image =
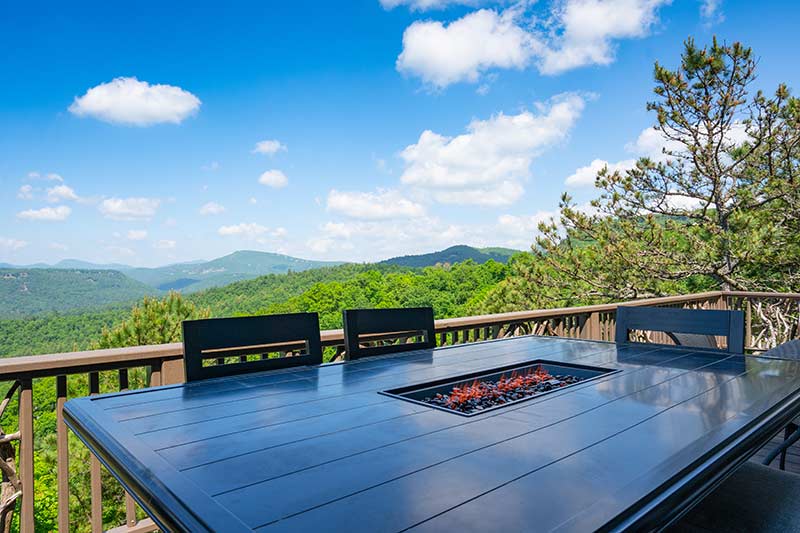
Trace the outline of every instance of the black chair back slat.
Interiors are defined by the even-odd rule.
[[[435,329],[433,311],[429,306],[420,308],[386,309],[355,309],[343,311],[344,334],[347,360],[353,360],[373,356],[435,347]],[[422,335],[423,341],[373,346],[362,346],[361,335],[373,335],[376,339],[399,338],[406,335],[410,337]]]
[[[313,312],[292,314],[193,320],[183,322],[184,359],[187,382],[245,373],[288,368],[322,363],[322,354],[318,315]],[[302,354],[288,357],[266,358],[243,362],[245,355],[294,350],[302,346]],[[228,357],[238,357],[239,363],[222,364]],[[204,366],[204,360],[216,360],[217,364],[210,366]]]
[[[709,340],[694,346],[736,353],[744,353],[744,315],[742,311],[689,309],[628,306],[618,306],[616,317],[616,343],[629,343],[629,331],[634,330],[653,331],[666,333],[679,345],[683,339],[699,338],[699,336],[718,336],[727,338],[727,346],[724,350],[714,345]]]

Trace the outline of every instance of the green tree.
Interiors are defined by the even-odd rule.
[[[94,345],[94,349],[162,344],[181,341],[181,321],[193,319],[210,317],[210,309],[200,309],[192,303],[184,300],[178,292],[171,292],[162,299],[145,297],[140,304],[135,305],[132,309],[129,317],[111,328],[104,328],[100,338]]]
[[[667,142],[664,161],[641,157],[630,171],[600,171],[595,184],[602,194],[591,203],[592,210],[579,209],[567,194],[562,197],[559,222],[543,223],[534,253],[545,265],[538,272],[540,285],[567,300],[599,301],[661,295],[692,287],[749,290],[770,290],[796,287],[798,276],[798,197],[797,176],[800,147],[798,102],[783,84],[770,96],[752,90],[757,64],[751,50],[738,43],[727,45],[714,41],[710,47],[698,48],[691,39],[686,42],[679,68],[672,70],[655,63],[656,100],[646,106],[657,115],[655,128]]]

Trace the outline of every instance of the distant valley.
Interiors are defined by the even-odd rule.
[[[344,263],[307,260],[274,253],[253,251],[238,251],[213,260],[188,262],[153,268],[138,268],[120,264],[98,264],[72,259],[65,260],[53,265],[39,264],[17,266],[0,263],[0,319],[17,318],[51,312],[63,313],[125,305],[129,305],[147,295],[159,296],[172,289],[185,293],[196,293],[267,275],[281,275],[290,272],[301,272],[328,267],[335,267]],[[492,260],[503,263],[517,251],[503,248],[476,248],[460,245],[443,250],[426,254],[391,258],[376,264],[387,267],[411,269],[442,264],[460,263],[469,260],[479,264]]]

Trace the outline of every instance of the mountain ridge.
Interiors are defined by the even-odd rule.
[[[477,248],[466,245],[455,245],[442,250],[423,254],[400,256],[381,261],[377,264],[389,264],[417,268],[442,264],[449,264],[458,263],[470,260],[478,264],[482,264],[490,260],[506,263],[510,257],[521,251],[501,247]]]

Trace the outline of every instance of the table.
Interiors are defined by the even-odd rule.
[[[658,529],[685,512],[800,412],[800,362],[671,347],[528,336],[399,354],[339,364],[306,367],[69,400],[64,407],[65,422],[165,531],[279,531],[566,531]],[[388,389],[535,359],[593,365],[621,370],[507,407],[468,418],[379,394]]]

